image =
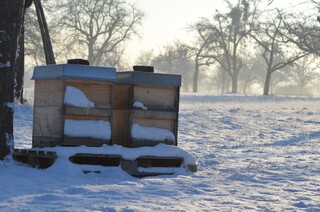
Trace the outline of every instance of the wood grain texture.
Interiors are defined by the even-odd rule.
[[[156,108],[177,108],[179,99],[176,99],[177,95],[177,88],[154,87],[148,86],[141,86],[135,85],[134,87],[133,102],[137,101],[142,103],[149,108],[155,107]]]
[[[36,80],[35,83],[35,89],[34,106],[62,106],[64,101],[64,80],[62,79],[49,79],[47,80]]]
[[[92,116],[94,115],[88,116],[84,115],[70,114],[65,114],[64,117],[64,119],[68,119],[81,120],[97,120],[110,121],[111,117],[109,116]]]
[[[86,95],[89,100],[95,103],[95,106],[100,107],[111,107],[113,96],[112,98],[113,92],[113,83],[111,82],[94,81],[90,80],[81,80],[69,79],[65,82],[67,86],[73,86],[79,89]]]
[[[124,84],[116,84],[115,87],[115,95],[113,107],[115,109],[129,109],[131,108],[133,103],[131,102],[133,101],[132,97],[133,87],[132,85]]]
[[[91,108],[83,108],[66,105],[64,107],[64,111],[65,115],[77,115],[89,117],[91,116],[100,117],[110,117],[112,112],[111,108],[101,108],[97,107]]]
[[[62,141],[62,137],[56,137],[40,136],[33,136],[32,139],[32,146],[33,148],[40,147],[54,147],[60,145],[61,141]]]
[[[175,120],[177,117],[177,113],[175,112],[162,111],[154,110],[132,110],[131,113],[133,118],[150,119],[168,119]]]
[[[78,146],[83,145],[91,147],[99,147],[105,144],[111,144],[111,141],[107,140],[98,139],[94,138],[82,138],[64,136],[62,141],[61,144],[63,146]]]
[[[126,146],[128,146],[130,142],[131,138],[130,119],[130,111],[128,110],[113,110],[112,113],[112,144],[116,144]]]
[[[33,131],[33,136],[49,136],[58,137],[62,135],[62,127],[61,129],[62,123],[62,108],[59,106],[38,106],[34,108],[34,112]]]
[[[166,119],[150,119],[136,118],[132,118],[132,124],[139,124],[145,126],[161,128],[167,129],[173,132],[174,132],[175,121],[174,120]]]

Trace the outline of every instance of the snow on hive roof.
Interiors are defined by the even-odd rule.
[[[32,78],[34,80],[45,79],[64,78],[87,79],[92,80],[111,81],[115,81],[116,79],[116,69],[111,67],[104,67],[92,66],[82,65],[66,64],[63,64],[59,65],[55,65],[39,66],[35,66]]]

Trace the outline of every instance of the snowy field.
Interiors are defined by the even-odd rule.
[[[320,211],[320,99],[248,96],[210,96],[183,94],[180,101],[179,146],[198,158],[198,173],[183,173],[171,176],[149,177],[140,179],[134,178],[117,168],[106,168],[99,174],[83,174],[75,165],[55,166],[45,170],[39,170],[19,165],[11,161],[0,162],[0,211],[148,211],[311,211]],[[30,147],[32,128],[32,108],[25,106],[16,107],[15,116],[15,146],[21,148]]]

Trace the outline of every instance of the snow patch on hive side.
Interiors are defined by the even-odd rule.
[[[87,137],[101,139],[106,140],[110,140],[111,138],[111,131],[110,122],[106,121],[98,120],[78,120],[66,119],[65,122],[64,128],[64,132],[66,136],[75,137]]]
[[[136,101],[135,101],[133,105],[134,107],[144,109],[142,110],[146,110],[149,109],[145,106],[144,105],[142,102]]]
[[[79,89],[75,87],[71,86],[67,86],[66,89],[64,99],[64,103],[70,105],[78,107],[88,108],[92,108],[94,107],[94,103],[88,99],[86,95]]]
[[[159,141],[163,141],[167,140],[171,141],[175,141],[175,137],[173,133],[170,130],[161,128],[145,126],[143,126],[139,124],[133,124],[131,131],[132,137],[136,139],[146,140]]]

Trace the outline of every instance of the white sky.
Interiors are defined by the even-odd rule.
[[[160,50],[163,46],[178,39],[185,41],[190,41],[191,39],[187,32],[186,28],[191,24],[196,22],[201,17],[211,17],[217,6],[217,1],[211,0],[129,0],[127,1],[132,2],[145,13],[145,18],[141,30],[140,30],[142,38],[133,39],[128,45],[127,52],[130,62],[134,62],[134,58],[139,55],[139,52],[153,49],[156,51]]]
[[[140,31],[142,38],[136,38],[130,41],[127,46],[126,57],[128,60],[129,65],[134,65],[135,60],[141,51],[147,51],[152,49],[158,52],[165,45],[179,39],[185,42],[189,42],[192,41],[192,36],[186,30],[187,26],[196,22],[201,17],[207,17],[211,18],[213,15],[215,10],[223,10],[226,6],[223,0],[128,0],[128,2],[133,3],[146,14],[145,16],[142,27]],[[298,4],[300,0],[275,0],[270,7],[265,4],[268,9],[272,7],[282,7],[286,8]]]

